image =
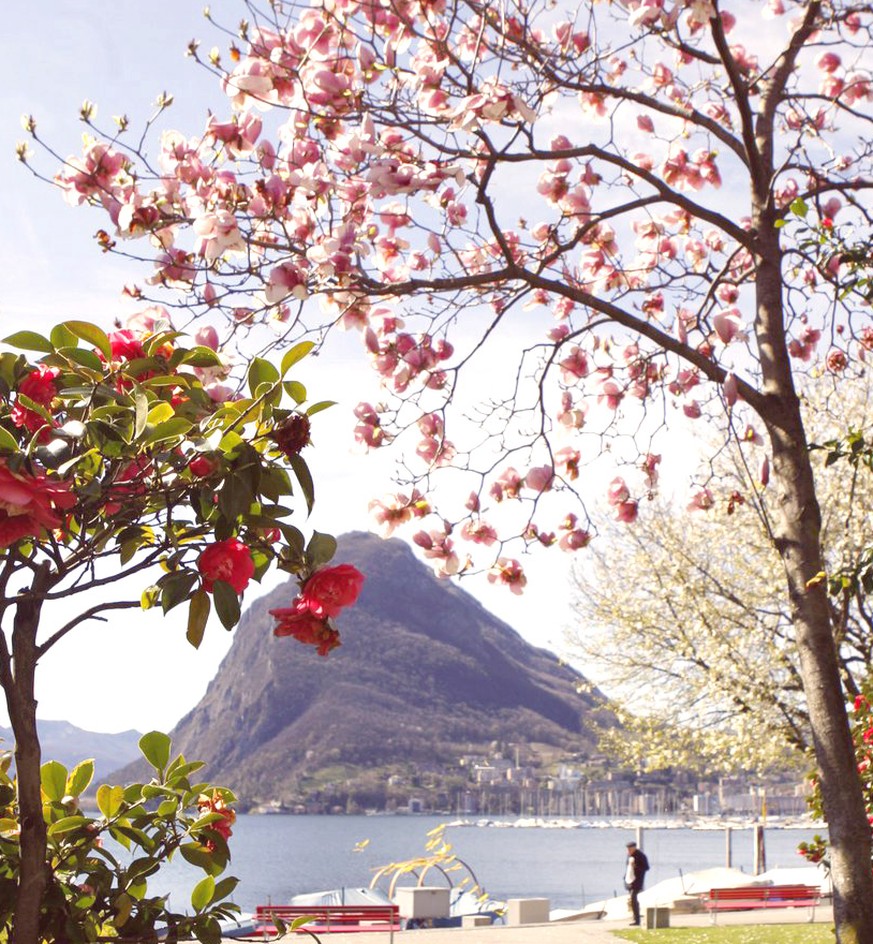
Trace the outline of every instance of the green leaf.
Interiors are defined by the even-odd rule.
[[[90,349],[74,347],[64,347],[57,352],[67,359],[84,367],[91,370],[96,374],[101,376],[104,372],[105,366],[104,362]]]
[[[124,796],[124,792],[121,786],[111,786],[107,784],[103,784],[97,789],[96,799],[99,810],[107,820],[113,819],[118,813],[121,808]]]
[[[305,411],[308,416],[316,415],[315,414],[333,406],[336,405],[336,401],[319,401],[311,406]]]
[[[134,438],[138,439],[145,431],[148,421],[148,413],[149,403],[148,398],[140,385],[136,384],[134,388],[135,412],[135,417]]]
[[[221,358],[218,353],[207,347],[203,346],[198,346],[186,352],[181,360],[181,363],[200,368],[206,368],[216,366],[221,366],[222,362]]]
[[[66,793],[67,771],[63,765],[56,761],[49,761],[41,766],[41,787],[50,801],[61,801]]]
[[[248,383],[250,391],[253,395],[257,395],[258,388],[263,384],[275,385],[279,380],[279,374],[274,365],[270,362],[262,358],[254,357],[250,364],[248,374]]]
[[[1,426],[0,427],[0,451],[17,452],[20,448],[17,441],[8,430]]]
[[[143,441],[145,445],[161,442],[177,438],[183,437],[193,428],[193,422],[178,416],[159,424],[150,431]]]
[[[309,354],[314,347],[314,342],[308,341],[299,343],[288,350],[284,355],[281,362],[281,376],[284,378],[290,368]]]
[[[196,912],[201,912],[211,903],[213,895],[215,891],[215,879],[210,875],[208,875],[198,883],[191,892],[191,903]]]
[[[92,323],[81,321],[67,321],[62,325],[78,338],[91,344],[100,351],[108,361],[112,359],[111,344],[108,337],[104,331]]]
[[[77,346],[77,337],[62,324],[58,324],[52,328],[50,335],[51,341],[55,349]]]
[[[193,594],[190,601],[186,637],[188,641],[195,649],[199,648],[203,638],[211,608],[209,594],[201,588]]]
[[[181,844],[179,850],[186,861],[200,868],[205,872],[212,875],[220,874],[223,869],[223,865],[215,860],[213,856],[205,846],[199,843],[193,842]]]
[[[307,397],[307,392],[305,386],[297,381],[288,381],[283,383],[283,387],[287,395],[293,399],[298,405],[304,402]]]
[[[233,876],[228,876],[215,884],[215,888],[212,899],[213,902],[218,902],[232,894],[238,884],[239,879]]]
[[[73,796],[78,796],[84,792],[90,784],[94,775],[94,759],[88,759],[79,763],[68,776],[66,787],[66,793]]]
[[[198,579],[198,575],[195,571],[183,570],[178,570],[161,578],[158,583],[161,588],[161,599],[162,609],[165,614],[171,609],[186,599]]]
[[[313,508],[315,496],[314,493],[314,483],[310,472],[306,463],[300,455],[292,455],[289,459],[293,470],[302,489],[307,506],[307,511],[311,514]]]
[[[216,918],[210,915],[195,922],[194,933],[200,944],[221,944],[222,937],[220,924]]]
[[[76,815],[62,818],[51,824],[48,828],[48,835],[53,836],[71,832],[91,822],[87,817],[80,815]]]
[[[236,591],[226,582],[218,580],[213,584],[213,595],[217,612],[222,625],[228,630],[233,629],[240,619],[240,602]]]
[[[46,353],[53,353],[55,349],[51,342],[43,336],[33,331],[24,330],[15,333],[3,339],[3,343],[24,350],[31,350]]]
[[[329,562],[333,557],[336,551],[337,545],[336,539],[331,535],[320,533],[316,531],[312,536],[306,549],[306,558],[307,562],[313,570],[318,568]]]
[[[148,414],[148,423],[152,426],[156,426],[174,417],[176,412],[170,403],[163,401],[159,401],[153,405]]]
[[[167,734],[157,731],[153,731],[144,735],[139,741],[139,747],[146,760],[158,771],[163,771],[169,762],[171,739]]]

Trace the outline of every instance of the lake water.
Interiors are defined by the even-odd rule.
[[[457,820],[434,816],[328,816],[239,815],[230,844],[233,859],[227,872],[241,879],[233,899],[246,912],[259,904],[287,902],[292,895],[344,886],[367,887],[379,866],[424,856],[428,830],[449,822],[445,835],[457,856],[471,868],[480,884],[492,898],[547,897],[553,908],[574,908],[622,893],[626,856],[625,843],[636,836],[634,824],[627,820],[618,825],[598,824],[585,828],[560,828],[576,821],[549,821],[556,825],[508,828],[514,819],[501,820],[504,826],[456,826]],[[659,828],[645,826],[641,843],[653,868],[647,876],[647,887],[679,874],[726,864],[726,838],[723,829]],[[805,862],[796,851],[799,842],[810,839],[816,830],[768,828],[764,831],[767,868],[803,866]],[[150,883],[150,893],[171,892],[173,905],[183,910],[197,873],[179,858]],[[753,829],[735,827],[732,831],[732,865],[753,872]],[[445,885],[435,873],[425,884]],[[359,852],[355,847],[368,840]],[[407,877],[401,884],[413,884]]]

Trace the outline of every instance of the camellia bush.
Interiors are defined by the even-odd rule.
[[[91,780],[85,764],[68,775],[57,764],[42,765],[36,722],[36,664],[81,623],[112,611],[186,607],[188,641],[198,647],[213,611],[227,630],[237,625],[244,590],[275,567],[297,577],[301,592],[278,614],[277,635],[294,637],[326,653],[340,642],[333,618],[356,598],[364,578],[351,566],[327,567],[336,546],[333,538],[316,532],[307,543],[288,517],[311,510],[315,489],[302,453],[310,438],[310,419],[328,403],[306,404],[306,390],[290,373],[312,344],[289,347],[278,368],[260,357],[247,362],[243,388],[215,385],[215,376],[232,379],[208,328],[191,341],[173,329],[165,311],[152,309],[135,316],[126,328],[107,333],[91,323],[67,320],[46,336],[26,330],[5,338],[0,370],[0,675],[15,739],[15,781],[3,774],[4,873],[2,924],[16,944],[32,944],[45,939],[91,940],[95,922],[121,936],[153,934],[155,921],[182,925],[159,898],[145,900],[145,879],[177,849],[208,872],[192,900],[197,919],[184,925],[204,940],[215,939],[215,904],[224,900],[233,883],[212,881],[226,862],[231,793],[189,780],[198,765],[169,759],[169,744],[159,735],[148,736],[140,746],[157,773],[151,783],[98,791],[102,822],[83,818],[76,798]],[[123,867],[93,859],[101,831],[125,845],[139,845],[143,853]]]
[[[181,755],[171,760],[169,737],[154,731],[140,739],[141,752],[154,771],[151,781],[123,786],[101,785],[96,794],[98,816],[84,811],[79,798],[92,782],[94,762],[84,761],[69,772],[54,760],[42,766],[43,815],[47,831],[47,881],[40,918],[40,940],[82,944],[108,938],[136,941],[175,940],[196,938],[209,943],[220,940],[219,920],[233,917],[239,910],[226,900],[238,883],[232,876],[221,878],[230,857],[227,843],[233,827],[232,792],[190,779],[204,765],[186,762]],[[21,862],[20,829],[15,780],[10,775],[11,753],[0,758],[0,927],[11,927],[18,901],[18,876]],[[149,883],[164,862],[177,853],[204,874],[191,893],[190,910],[177,913],[171,909],[166,897],[150,889]]]
[[[868,298],[842,291],[853,260],[808,239],[810,228],[837,231],[836,244],[869,245],[873,167],[869,109],[873,88],[868,59],[873,37],[871,10],[846,0],[706,0],[533,3],[278,0],[243,4],[240,25],[226,31],[226,50],[189,45],[190,55],[217,76],[222,103],[199,128],[166,128],[156,141],[127,136],[127,119],[101,130],[90,102],[81,111],[90,133],[83,151],[40,174],[55,181],[67,202],[100,209],[99,248],[142,256],[149,266],[131,294],[151,296],[220,327],[222,351],[241,350],[250,333],[272,327],[281,346],[338,326],[360,332],[364,351],[384,382],[384,402],[358,405],[356,437],[370,449],[407,442],[403,489],[374,500],[373,512],[384,531],[410,524],[415,543],[443,576],[483,568],[492,581],[520,593],[528,577],[512,547],[584,552],[603,513],[630,527],[644,512],[664,467],[686,482],[695,514],[735,501],[697,449],[701,424],[742,443],[748,471],[741,498],[761,505],[780,563],[830,833],[837,933],[840,942],[873,944],[871,843],[834,645],[818,496],[796,381],[809,371],[826,372],[838,396],[840,378],[865,369],[873,347]],[[433,484],[455,478],[439,500]]]

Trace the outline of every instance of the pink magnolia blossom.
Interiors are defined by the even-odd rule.
[[[502,472],[498,478],[492,485],[490,491],[490,495],[498,502],[519,497],[520,492],[523,482],[522,478],[514,468],[510,467]]]
[[[653,490],[657,485],[659,476],[658,467],[661,462],[661,456],[649,453],[645,456],[640,464],[640,467],[644,474],[647,486]]]
[[[494,527],[481,519],[473,519],[467,521],[462,525],[461,532],[463,538],[474,543],[490,546],[494,544],[498,539],[497,533]]]
[[[523,483],[532,490],[540,493],[551,490],[555,476],[554,468],[549,465],[530,469],[526,475]]]
[[[463,569],[461,561],[453,546],[453,542],[444,527],[444,530],[421,531],[413,535],[413,542],[424,550],[424,556],[432,561],[437,576],[445,578],[457,575]]]
[[[714,497],[709,489],[704,487],[695,492],[692,496],[687,506],[687,510],[692,511],[711,509],[715,503]]]
[[[509,588],[511,592],[517,595],[521,595],[528,581],[518,560],[502,557],[497,560],[488,573],[487,578],[490,583],[499,583]]]

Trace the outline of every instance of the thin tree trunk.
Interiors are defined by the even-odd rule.
[[[20,826],[20,864],[16,906],[10,944],[38,944],[41,906],[46,886],[46,853],[47,843],[46,826],[42,811],[41,784],[41,752],[36,723],[36,702],[34,684],[37,659],[36,638],[39,623],[41,603],[30,598],[17,602],[12,641],[13,676],[11,680],[5,679],[7,705],[16,744],[15,752]],[[45,578],[44,570],[34,579],[33,590],[40,594]]]

